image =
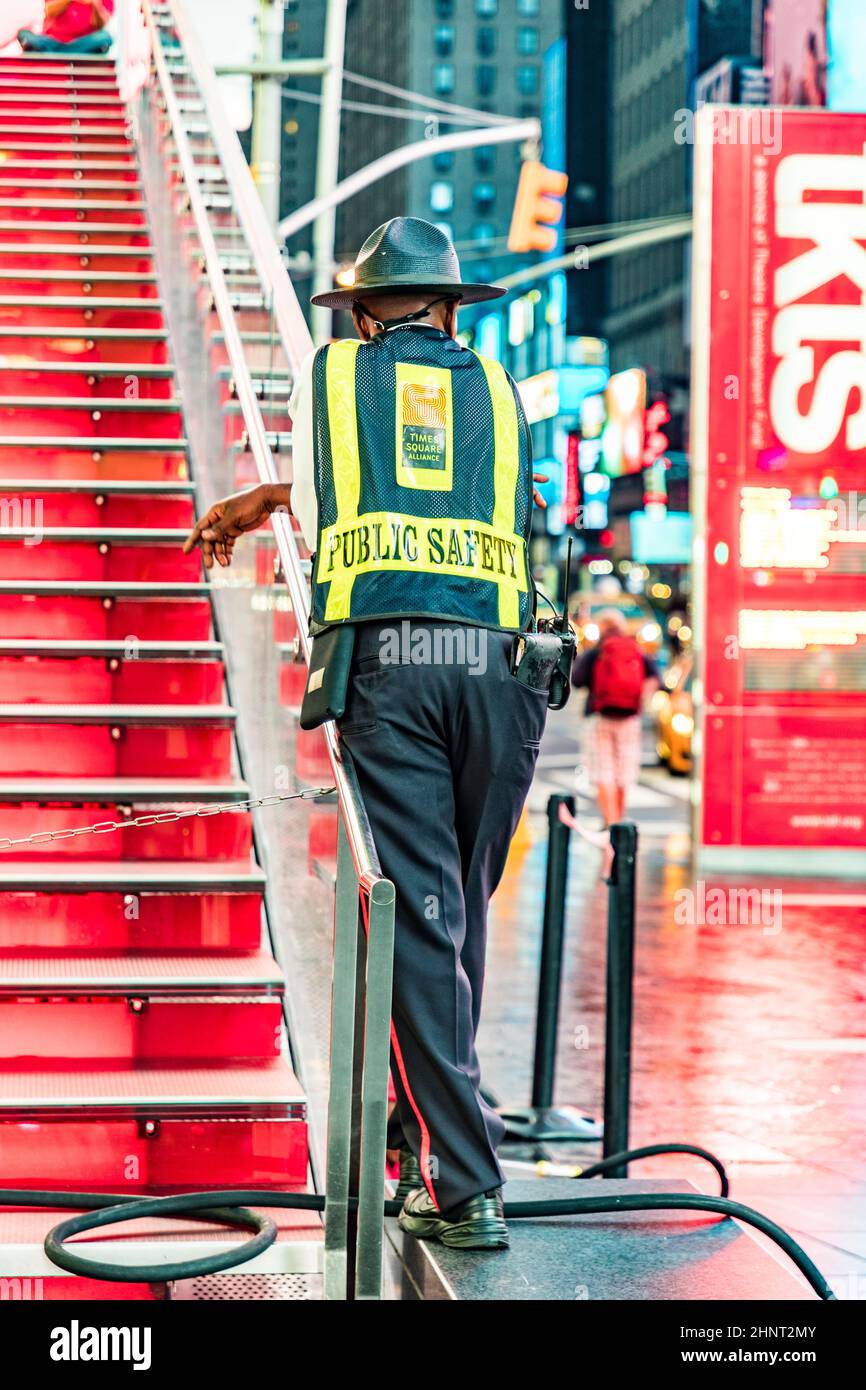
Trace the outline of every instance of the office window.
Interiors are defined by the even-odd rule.
[[[478,16],[484,18],[496,16],[498,9],[498,0],[476,0],[476,12]]]
[[[473,197],[475,204],[479,211],[488,211],[494,203],[496,198],[496,187],[494,183],[490,181],[480,181],[474,184],[473,193]]]
[[[432,161],[435,172],[441,174],[447,173],[451,171],[454,165],[454,151],[441,151],[433,156]]]
[[[519,53],[523,55],[533,55],[537,53],[539,48],[539,34],[536,28],[528,26],[521,26],[517,32],[517,48]]]
[[[480,146],[475,149],[474,154],[474,161],[477,172],[490,174],[495,170],[496,164],[496,146]]]
[[[448,94],[454,92],[455,82],[455,69],[453,64],[439,64],[434,67],[433,74],[433,80],[434,90],[437,95]]]
[[[439,18],[447,18],[453,15],[454,11],[454,0],[436,0],[436,12]]]
[[[450,56],[454,49],[455,29],[452,24],[438,24],[434,30],[434,45],[436,54],[441,57]]]
[[[471,235],[473,242],[484,248],[489,248],[496,236],[496,228],[492,223],[486,222],[478,222],[472,225]]]
[[[535,95],[538,90],[539,69],[535,66],[529,65],[521,65],[517,70],[516,76],[518,91],[524,95]]]
[[[438,180],[431,185],[430,194],[430,206],[432,211],[441,213],[450,212],[454,206],[454,188],[451,182],[444,180]]]
[[[531,119],[538,116],[538,108],[536,104],[532,103],[521,103],[519,107],[518,114],[521,119]]]
[[[497,32],[495,28],[485,25],[478,28],[476,35],[476,42],[477,52],[484,57],[490,57],[495,53],[496,49]]]
[[[535,16],[539,14],[540,8],[540,0],[517,0],[517,12],[522,16]]]
[[[485,63],[477,65],[476,72],[476,87],[480,97],[491,97],[496,89],[497,68],[494,64]]]

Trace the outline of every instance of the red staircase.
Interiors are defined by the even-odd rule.
[[[35,843],[0,850],[0,1186],[151,1193],[224,1186],[304,1187],[307,1177],[306,1099],[288,1061],[282,1010],[283,978],[263,940],[263,872],[255,861],[250,812],[175,820],[164,815],[196,804],[241,801],[251,794],[238,773],[234,710],[226,696],[222,647],[213,637],[210,593],[197,556],[183,556],[180,545],[194,515],[184,428],[134,145],[110,60],[38,57],[0,62],[0,730],[4,751],[0,781],[0,840],[40,834]],[[47,1296],[153,1296],[153,1290],[46,1276]],[[0,1212],[0,1274],[30,1278],[33,1269],[13,1266],[9,1221],[35,1215]],[[235,408],[226,394],[226,447],[240,438]],[[64,831],[101,821],[100,834],[62,839]],[[256,335],[257,310],[239,307],[239,321]],[[142,828],[110,828],[144,814],[153,820]]]

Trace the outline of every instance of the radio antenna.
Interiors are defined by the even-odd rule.
[[[570,536],[567,543],[566,557],[563,566],[563,577],[562,610],[559,621],[559,631],[566,632],[568,625],[568,599],[571,576],[572,548],[573,542]]]

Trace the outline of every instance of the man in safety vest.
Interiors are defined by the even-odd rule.
[[[334,341],[304,362],[293,396],[293,484],[257,487],[218,503],[200,520],[186,545],[202,544],[206,566],[230,563],[236,537],[265,523],[275,508],[292,510],[314,555],[311,628],[315,634],[349,623],[357,633],[340,735],[354,762],[383,871],[397,886],[391,1069],[398,1097],[388,1143],[401,1149],[401,1227],[412,1234],[464,1249],[507,1247],[497,1150],[505,1125],[480,1092],[476,1039],[483,983],[487,911],[531,782],[547,710],[547,691],[516,680],[509,664],[515,636],[533,625],[534,593],[527,562],[533,495],[530,433],[514,383],[501,366],[460,345],[455,339],[458,304],[493,299],[504,290],[462,281],[456,251],[442,231],[419,218],[395,218],[372,233],[358,255],[353,288],[317,295],[314,304],[351,308],[359,341]]]

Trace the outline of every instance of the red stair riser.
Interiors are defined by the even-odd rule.
[[[21,366],[42,361],[47,362],[70,363],[96,369],[100,363],[140,363],[144,365],[167,365],[169,358],[167,342],[159,337],[125,338],[88,338],[86,326],[76,325],[81,331],[33,336],[20,336],[13,330],[0,331],[0,356]],[[52,322],[45,327],[61,327]]]
[[[146,226],[144,213],[131,207],[100,207],[76,203],[72,206],[64,206],[58,203],[40,203],[10,200],[6,206],[0,193],[0,219],[30,221],[36,226],[42,222],[47,222],[68,224],[70,231],[89,234],[88,223],[117,225],[117,230],[129,232]],[[46,233],[40,229],[43,242]]]
[[[29,545],[24,541],[3,540],[0,536],[0,579],[24,578],[123,581],[197,581],[201,574],[201,561],[197,554],[184,555],[179,544],[125,546],[111,544],[106,555],[100,555],[98,543],[55,542],[47,538]]]
[[[251,992],[241,996],[156,996],[134,995],[140,1009],[134,1009],[126,997],[94,994],[83,997],[64,997],[59,989],[56,995],[42,997],[29,994],[0,998],[0,1063],[4,1070],[74,1070],[79,1062],[84,1073],[108,1063],[152,1064],[157,1063],[255,1062],[279,1055],[282,1017],[280,998]]]
[[[111,270],[95,268],[91,273],[77,265],[68,268],[78,272],[78,279],[63,279],[7,278],[0,281],[0,294],[24,296],[38,293],[40,297],[48,300],[65,296],[122,297],[150,300],[159,296],[155,282],[111,279]],[[0,268],[8,271],[13,269],[36,270],[36,267],[13,267],[7,264],[4,255]],[[12,394],[4,380],[3,389],[6,394]],[[134,267],[129,267],[130,273],[134,273]]]
[[[19,327],[38,327],[44,325],[63,328],[73,328],[86,337],[88,330],[101,328],[124,329],[163,329],[164,323],[162,311],[156,307],[148,307],[146,301],[141,301],[141,308],[71,308],[57,305],[51,297],[46,297],[38,303],[25,306],[0,306],[0,326],[7,334]]]
[[[119,375],[105,373],[101,363],[94,363],[92,367],[67,372],[53,371],[47,366],[23,362],[19,365],[3,367],[2,390],[7,395],[80,397],[84,402],[93,397],[148,400],[171,398],[174,384],[169,377],[150,376],[137,369],[140,363],[129,363],[130,371]]]
[[[135,1118],[98,1118],[0,1123],[0,1150],[3,1154],[3,1185],[11,1187],[136,1192],[145,1189],[161,1192],[240,1186],[290,1188],[306,1182],[307,1152],[307,1125],[303,1119],[180,1120],[159,1116],[159,1135],[149,1138],[143,1135],[143,1123]]]
[[[191,498],[182,496],[149,496],[144,493],[124,495],[101,494],[69,491],[56,493],[45,491],[40,492],[38,483],[34,483],[32,492],[13,494],[21,503],[21,515],[32,519],[41,516],[41,527],[65,527],[111,528],[146,527],[186,529],[193,526],[194,510]],[[0,481],[0,504],[4,497],[10,506],[14,498],[4,492]],[[37,503],[42,512],[36,512]]]
[[[45,447],[40,445],[7,447],[0,437],[0,496],[3,478],[16,479],[22,476],[40,476],[50,479],[66,478],[169,481],[184,480],[188,474],[183,453],[156,451],[126,452],[114,449],[66,449],[61,446]]]
[[[209,640],[211,633],[211,610],[207,599],[128,600],[106,601],[100,598],[64,597],[60,599],[22,595],[0,595],[0,636],[8,638],[44,638],[125,640],[131,635],[140,640]]]
[[[13,140],[16,146],[33,143],[49,143],[69,147],[70,153],[87,155],[88,148],[94,145],[111,145],[133,157],[134,151],[127,132],[113,125],[105,127],[102,131],[89,130],[74,133],[68,130],[58,129],[48,132],[36,125],[6,118],[0,120],[0,127],[7,127],[0,130],[0,145]]]
[[[53,219],[49,229],[34,222],[30,224],[23,223],[21,218],[13,215],[14,209],[0,210],[0,238],[3,244],[22,246],[45,245],[49,240],[52,245],[64,246],[86,253],[89,245],[112,246],[145,251],[150,245],[149,234],[145,228],[126,227],[121,224],[111,224],[101,223],[103,230],[94,231],[92,227],[75,222],[63,222]]]
[[[20,892],[0,890],[0,952],[105,951],[109,950],[141,952],[255,950],[260,947],[262,900],[257,892],[213,893],[206,894],[159,892],[130,895],[120,892],[67,893],[62,891]]]
[[[160,704],[211,704],[223,702],[225,695],[224,668],[220,661],[175,659],[119,658],[119,668],[112,670],[106,657],[7,657],[0,654],[0,703],[16,703],[26,690],[27,702],[53,704],[133,704],[150,702]],[[134,651],[134,640],[130,639],[127,650]]]
[[[48,233],[47,238],[52,246],[56,244],[60,249],[48,254],[24,243],[14,243],[14,249],[3,253],[3,268],[7,271],[20,271],[77,272],[84,277],[89,273],[96,278],[118,272],[152,274],[154,270],[153,257],[142,247],[138,255],[120,255],[122,247],[118,246],[115,253],[107,252],[103,254],[87,256],[88,245],[79,246],[58,240],[55,244],[54,233]],[[6,240],[4,234],[0,232],[0,239]]]
[[[106,1281],[65,1276],[61,1277],[45,1276],[6,1276],[7,1286],[17,1291],[11,1296],[24,1301],[113,1301],[164,1301],[168,1299],[167,1284],[152,1284],[113,1283]]]
[[[278,684],[280,705],[293,709],[300,709],[306,684],[307,669],[303,662],[297,662],[292,659],[286,659],[280,664]]]
[[[132,405],[122,410],[92,406],[86,401],[74,408],[52,407],[49,403],[16,407],[0,405],[0,434],[36,436],[95,437],[115,438],[133,435],[137,438],[178,439],[183,437],[181,411],[171,408],[140,412]],[[0,388],[5,395],[9,389],[1,382]]]
[[[1,729],[4,746],[3,770],[5,775],[39,776],[48,773],[58,776],[149,776],[158,767],[162,775],[173,777],[212,778],[228,775],[231,764],[231,730],[216,728],[123,726],[118,739],[112,739],[110,725],[84,726],[54,724],[50,726],[21,723],[7,723]]]
[[[312,784],[318,782],[321,776],[327,774],[330,768],[330,761],[326,742],[321,729],[309,730],[297,730],[296,745],[295,772],[300,781],[305,784]]]
[[[229,813],[218,817],[192,817],[179,821],[39,844],[31,848],[16,848],[16,858],[27,863],[87,860],[91,862],[138,862],[150,860],[207,862],[237,861],[249,857],[252,847],[252,827],[249,813]],[[28,804],[12,807],[0,803],[0,837],[19,839],[37,831],[54,831],[110,821],[122,822],[125,818],[118,806],[85,803],[65,808]],[[167,804],[133,806],[133,816],[156,814],[171,809]],[[177,809],[189,809],[184,803]]]
[[[57,171],[55,175],[46,177],[40,173],[29,175],[22,173],[14,180],[10,177],[6,179],[0,178],[0,199],[38,200],[51,210],[57,200],[77,199],[85,206],[89,201],[110,199],[114,201],[141,203],[141,190],[129,186],[131,180],[121,180],[109,187],[91,188],[84,186],[84,178],[77,181],[78,187],[72,188],[63,186],[62,172],[72,182],[77,182],[70,177],[74,171]],[[110,175],[110,171],[104,171],[103,177],[95,170],[90,179],[107,182],[105,175]],[[34,178],[45,182],[34,183]]]

